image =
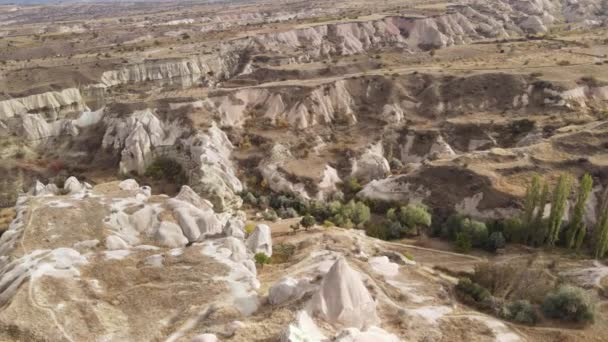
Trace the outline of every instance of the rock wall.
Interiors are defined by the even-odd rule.
[[[76,111],[88,110],[79,90],[75,88],[68,88],[61,91],[54,91],[1,101],[0,102],[0,120],[5,120],[13,117],[30,113],[42,112],[47,113],[52,117],[57,117],[58,112],[63,110]]]

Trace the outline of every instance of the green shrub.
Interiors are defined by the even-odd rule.
[[[464,296],[469,298],[475,302],[479,303],[484,302],[491,300],[492,296],[488,290],[477,284],[473,282],[468,278],[461,278],[456,286],[456,291]]]
[[[265,220],[274,222],[278,220],[278,216],[276,212],[272,209],[267,209],[263,214],[264,221]]]
[[[463,223],[462,231],[461,232],[469,235],[471,240],[472,246],[475,247],[482,247],[486,245],[488,238],[488,231],[486,225],[482,222],[477,221],[469,219],[466,219]]]
[[[150,177],[157,180],[165,180],[172,183],[177,184],[187,184],[187,179],[186,174],[181,165],[176,161],[172,159],[162,157],[158,158],[146,169],[145,176]]]
[[[464,233],[457,233],[455,242],[456,250],[462,253],[469,253],[472,248],[472,244],[471,239],[469,235]]]
[[[242,196],[243,202],[250,205],[255,206],[258,204],[258,200],[253,193],[249,192],[245,192]]]
[[[263,265],[271,263],[272,259],[264,253],[259,252],[261,253],[255,253],[254,259],[256,263],[257,264],[263,267]]]
[[[301,219],[300,223],[305,229],[306,230],[307,230],[314,225],[315,225],[316,222],[314,217],[310,215],[306,215]]]
[[[548,317],[567,321],[580,322],[592,322],[594,319],[594,307],[588,294],[583,289],[573,286],[565,285],[560,287],[557,291],[548,294],[545,298],[542,304],[542,312]]]
[[[409,227],[414,227],[423,226],[428,227],[432,224],[432,219],[430,214],[425,206],[418,204],[411,204],[407,206],[400,209],[399,218],[400,222]]]
[[[245,225],[244,229],[248,236],[249,235],[254,231],[256,226],[255,224],[250,222]]]
[[[329,228],[334,226],[336,225],[332,222],[328,220],[326,220],[323,222],[323,226],[326,228]]]
[[[536,311],[533,306],[529,301],[525,300],[519,300],[509,303],[504,306],[503,310],[502,315],[505,319],[513,321],[517,323],[524,324],[533,325],[537,322],[538,318]]]
[[[488,239],[487,246],[488,250],[493,251],[495,251],[499,249],[505,248],[506,244],[506,240],[501,232],[496,231],[491,234]]]
[[[388,230],[386,225],[380,224],[368,224],[366,227],[366,235],[375,238],[383,240],[390,240]]]
[[[298,212],[293,208],[279,208],[278,212],[277,212],[279,217],[283,218],[281,219],[286,219],[298,217]]]

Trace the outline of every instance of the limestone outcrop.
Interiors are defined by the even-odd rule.
[[[375,325],[378,321],[378,317],[376,313],[376,303],[368,291],[359,273],[350,267],[347,261],[343,258],[339,258],[324,277],[319,290],[312,299],[311,307],[313,313],[321,317],[331,323],[346,327],[352,327],[360,329]]]
[[[56,91],[48,92],[0,101],[0,120],[5,120],[17,116],[33,113],[45,112],[51,117],[56,117],[59,112],[63,110],[67,110],[76,112],[79,111],[88,110],[86,105],[79,90],[75,88],[68,88],[61,91]]]
[[[264,224],[258,224],[255,228],[251,235],[247,238],[246,243],[247,247],[250,252],[255,254],[259,253],[263,253],[267,256],[272,256],[272,243],[271,232],[270,227]]]

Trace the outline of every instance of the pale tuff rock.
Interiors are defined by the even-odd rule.
[[[126,119],[109,119],[107,123],[107,127],[102,143],[102,147],[121,151],[121,160],[119,168],[121,172],[126,174],[133,171],[143,174],[149,164],[153,162],[152,148],[160,146],[173,145],[183,130],[176,125],[172,124],[163,125],[150,109],[145,110],[136,111]]]
[[[223,226],[216,216],[212,209],[208,208],[198,208],[189,203],[175,199],[169,199],[168,204],[182,229],[182,230],[188,241],[193,242],[198,240],[207,236],[221,234]]]
[[[85,191],[87,187],[82,183],[79,182],[76,178],[72,176],[66,179],[63,186],[64,190],[68,192],[68,194],[74,194],[79,193]]]
[[[230,159],[230,155],[233,149],[233,145],[223,131],[213,124],[206,134],[200,133],[188,139],[185,143],[189,147],[192,160],[196,163],[197,167],[192,172],[190,179],[190,183],[193,189],[200,194],[213,203],[215,210],[220,212],[238,208],[242,205],[242,200],[237,194],[243,190],[243,186],[235,174],[233,162]]]
[[[196,336],[189,340],[191,341],[188,342],[217,342],[218,340],[217,336],[213,334],[202,334]]]
[[[106,238],[105,244],[107,249],[110,250],[122,250],[129,249],[130,245],[121,238],[115,235],[111,235]]]
[[[49,184],[45,186],[44,184],[37,180],[35,184],[29,192],[31,194],[34,196],[40,196],[55,195],[59,193],[59,190],[55,184]]]
[[[0,306],[3,306],[10,301],[17,291],[22,283],[26,281],[33,281],[40,277],[47,276],[61,278],[74,278],[80,275],[79,267],[87,263],[87,259],[74,249],[68,248],[59,248],[51,250],[36,250],[19,258],[7,263],[3,254],[0,271]],[[6,239],[1,239],[0,244],[5,243]]]
[[[325,341],[326,338],[306,311],[299,311],[296,317],[296,321],[288,326],[283,332],[281,338],[281,342],[314,342]]]
[[[244,240],[245,238],[245,230],[244,232],[245,223],[244,221],[238,218],[232,218],[234,219],[229,219],[224,227],[223,232],[225,236],[230,237],[234,237],[238,239]]]
[[[356,158],[353,162],[351,175],[355,178],[368,181],[371,180],[385,178],[390,172],[390,166],[383,154],[383,148],[381,142],[378,143],[369,147],[360,157]]]
[[[396,176],[383,179],[375,180],[365,185],[363,189],[357,194],[357,197],[369,199],[372,199],[388,201],[402,201],[406,199],[413,202],[423,202],[430,194],[430,192],[422,186],[416,188],[415,189],[411,183],[403,181],[402,176]]]
[[[0,120],[5,120],[13,117],[27,114],[33,112],[39,112],[45,110],[49,111],[52,115],[63,109],[68,109],[76,111],[88,110],[79,90],[75,88],[68,88],[58,92],[49,92],[1,101],[0,102]]]
[[[258,169],[270,189],[278,193],[289,193],[297,195],[303,198],[308,198],[309,196],[303,183],[293,183],[287,179],[287,178],[280,169],[281,165],[294,158],[289,149],[285,146],[281,144],[274,144],[268,157],[260,162]]]
[[[263,253],[270,257],[272,254],[272,244],[271,231],[270,227],[264,224],[258,224],[251,235],[247,238],[246,243],[247,249],[251,252],[255,254],[259,253]]]
[[[181,186],[180,193],[173,198],[189,203],[198,208],[207,209],[213,209],[213,205],[207,200],[203,199],[187,185]]]
[[[215,210],[222,211],[240,207],[242,200],[237,195],[242,189],[242,185],[234,173],[234,167],[230,158],[233,146],[223,131],[214,125],[205,133],[199,132],[185,139],[179,139],[186,130],[175,123],[167,123],[161,122],[150,109],[136,112],[126,119],[108,119],[108,126],[102,144],[104,148],[111,148],[121,152],[120,172],[125,173],[134,171],[142,175],[160,151],[164,151],[162,155],[180,162],[189,174],[190,184],[194,190],[212,202]]]
[[[388,277],[396,276],[399,272],[399,265],[395,263],[391,262],[387,256],[381,256],[379,257],[374,257],[369,259],[369,263],[372,268],[375,272]]]
[[[233,261],[237,262],[239,261],[243,261],[247,259],[247,250],[245,245],[242,240],[232,237],[227,237],[221,246],[229,251],[229,258]]]
[[[338,184],[342,183],[341,177],[340,178],[336,169],[326,164],[321,180],[318,185],[318,189],[317,198],[321,200],[325,200],[331,198],[331,196],[339,191]]]
[[[299,280],[289,277],[285,277],[275,284],[269,289],[268,300],[271,305],[280,305],[286,302],[300,299],[303,296],[313,288],[310,283],[310,280],[305,278]]]
[[[520,25],[524,31],[531,33],[543,33],[548,31],[547,27],[545,25],[542,20],[542,19],[537,16],[530,16],[520,23]]]
[[[214,86],[217,82],[234,76],[238,74],[241,68],[240,61],[240,55],[236,49],[224,49],[220,53],[212,55],[204,55],[194,56],[190,58],[158,60],[147,60],[143,62],[127,65],[117,70],[112,70],[104,72],[101,76],[100,85],[106,87],[129,83],[137,83],[149,81],[153,81],[163,84],[178,84],[184,86],[192,86],[199,82],[203,81],[212,86]]]
[[[127,179],[125,180],[120,182],[119,185],[120,189],[127,191],[134,191],[139,189],[139,184],[133,179]]]
[[[364,331],[361,331],[356,328],[349,328],[341,331],[335,339],[335,341],[342,342],[366,342],[370,341],[379,342],[400,342],[401,340],[396,335],[389,333],[382,329],[377,327],[371,327]]]
[[[335,263],[324,277],[319,290],[312,299],[311,308],[313,313],[318,315],[330,323],[348,327],[353,327],[361,329],[371,326],[377,323],[379,319],[376,313],[376,304],[367,289],[359,273],[350,267],[345,259],[341,257]]]
[[[188,239],[184,235],[181,228],[176,224],[169,222],[161,222],[156,233],[155,237],[158,242],[161,246],[172,248],[183,247],[188,243]]]

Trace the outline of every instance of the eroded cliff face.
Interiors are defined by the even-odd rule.
[[[451,5],[447,14],[425,18],[389,16],[378,20],[360,21],[315,25],[308,27],[266,34],[230,41],[225,45],[247,47],[263,53],[270,52],[295,56],[299,62],[335,55],[352,55],[380,49],[406,49],[410,51],[436,49],[488,38],[505,38],[521,36],[527,33],[542,33],[548,31],[548,27],[560,20],[576,23],[585,21],[585,25],[601,25],[608,17],[601,11],[605,3],[600,0],[580,4],[563,1],[540,0],[535,1],[502,0],[490,3],[483,1],[466,1],[460,4]]]
[[[199,193],[211,200],[217,211],[223,211],[239,208],[242,202],[237,194],[242,191],[242,186],[236,175],[231,159],[232,145],[223,131],[213,124],[206,132],[193,130],[176,121],[163,122],[149,109],[137,111],[126,117],[116,117],[110,114],[105,119],[107,126],[102,145],[106,149],[110,149],[121,155],[119,167],[119,172],[123,174],[135,173],[140,175],[144,174],[148,166],[153,163],[156,158],[163,157],[170,158],[180,163],[187,173],[190,185]]]
[[[272,125],[281,126],[288,125],[298,130],[320,125],[354,124],[364,119],[374,119],[390,124],[400,124],[404,119],[404,112],[425,117],[448,117],[476,111],[518,111],[539,110],[582,107],[598,102],[602,102],[606,95],[606,87],[584,87],[568,89],[546,82],[539,81],[526,76],[497,73],[489,73],[464,77],[448,77],[419,74],[403,75],[396,78],[381,76],[355,77],[310,87],[286,85],[282,87],[254,87],[213,94],[203,102],[203,107],[214,114],[222,126],[242,127],[250,120],[264,120]]]
[[[104,86],[109,87],[128,83],[155,82],[160,85],[169,85],[176,84],[185,87],[189,87],[202,82],[206,83],[209,86],[213,86],[219,81],[228,79],[242,72],[246,62],[246,56],[244,51],[226,50],[217,54],[209,55],[200,55],[182,59],[148,60],[138,63],[130,64],[118,69],[106,71],[101,76],[100,83]]]
[[[75,88],[69,88],[61,91],[53,91],[0,101],[0,120],[5,120],[13,117],[30,113],[46,113],[55,119],[60,111],[70,111],[74,112],[88,110],[79,90]]]

